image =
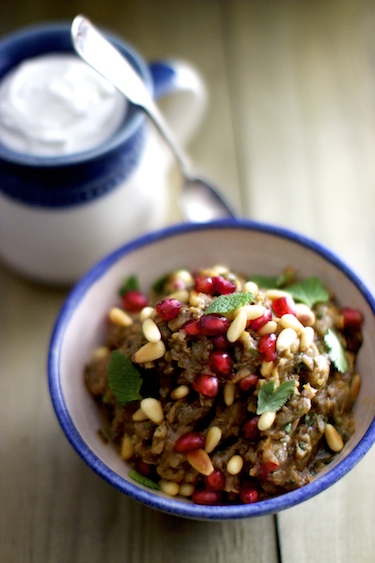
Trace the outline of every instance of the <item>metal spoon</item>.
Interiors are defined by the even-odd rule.
[[[78,55],[110,82],[134,104],[141,108],[147,113],[170,148],[174,155],[184,180],[180,194],[179,204],[182,215],[187,221],[201,223],[220,218],[236,216],[231,208],[213,186],[200,176],[194,173],[189,159],[177,142],[158,108],[140,77],[127,60],[84,16],[79,15],[72,21],[71,32],[73,45]]]

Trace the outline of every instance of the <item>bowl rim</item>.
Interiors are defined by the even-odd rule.
[[[317,479],[300,488],[273,498],[251,504],[206,506],[160,496],[136,484],[126,480],[111,469],[87,446],[76,428],[65,403],[59,376],[59,367],[62,339],[76,308],[94,283],[107,273],[108,269],[126,255],[145,246],[163,239],[199,230],[232,229],[248,230],[272,234],[297,243],[315,252],[339,269],[357,287],[375,316],[375,299],[371,292],[350,266],[335,253],[319,242],[284,227],[245,219],[226,219],[203,224],[182,223],[166,227],[139,237],[116,249],[97,263],[81,278],[68,295],[58,315],[52,333],[48,353],[48,381],[51,399],[58,420],[68,440],[80,457],[100,476],[107,482],[126,495],[146,505],[174,515],[201,520],[220,520],[248,518],[268,515],[276,513],[296,505],[315,496],[337,482],[359,462],[375,442],[375,416],[362,438],[345,459]]]

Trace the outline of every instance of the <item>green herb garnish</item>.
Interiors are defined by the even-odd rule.
[[[252,302],[254,295],[250,292],[237,292],[227,295],[221,295],[214,300],[205,311],[205,314],[218,313],[222,314],[231,312],[237,308],[245,305]]]
[[[295,388],[296,381],[293,379],[285,381],[275,390],[275,385],[273,381],[269,381],[262,386],[259,391],[257,405],[257,409],[256,413],[259,415],[265,412],[276,412],[285,404],[292,394]]]
[[[327,290],[321,282],[317,277],[310,277],[300,282],[293,284],[289,286],[285,287],[285,291],[291,294],[293,298],[297,301],[307,304],[311,309],[316,303],[328,301],[329,297],[329,294]]]
[[[146,477],[145,477],[134,470],[129,471],[129,477],[131,478],[138,483],[149,488],[156,490],[160,490],[160,488],[159,484]]]
[[[112,352],[109,364],[109,385],[117,400],[120,404],[122,406],[131,401],[142,399],[139,392],[142,384],[142,379],[139,372],[128,358],[118,350]]]
[[[346,372],[348,369],[348,363],[343,345],[342,344],[337,333],[333,329],[328,329],[324,336],[324,341],[328,349],[329,358],[334,364],[337,370],[342,373]]]
[[[256,275],[251,277],[249,280],[257,284],[260,288],[264,289],[281,288],[287,284],[287,283],[291,282],[295,274],[289,270],[277,276],[268,276]]]
[[[132,275],[125,279],[120,288],[119,291],[120,296],[124,295],[129,291],[135,290],[139,290],[140,286],[139,281],[136,275]]]
[[[152,290],[156,293],[158,294],[163,292],[166,282],[171,274],[169,273],[168,273],[155,280],[153,284],[152,285]]]

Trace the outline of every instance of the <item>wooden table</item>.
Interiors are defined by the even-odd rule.
[[[293,228],[328,245],[353,266],[372,288],[375,284],[375,264],[373,246],[375,235],[375,3],[371,0],[230,1],[210,0],[124,0],[53,2],[49,0],[2,0],[0,7],[0,35],[24,25],[47,20],[69,19],[81,12],[127,39],[148,59],[168,56],[185,59],[196,65],[206,79],[210,95],[209,110],[199,135],[189,149],[193,158],[224,190],[244,216]],[[137,504],[107,485],[80,460],[65,438],[54,416],[47,389],[46,358],[49,337],[56,316],[68,290],[35,285],[0,265],[0,562],[7,563],[198,562],[212,563],[335,562],[363,563],[375,561],[375,451],[374,447],[351,472],[329,490],[301,505],[270,517],[234,522],[208,523],[176,519]]]

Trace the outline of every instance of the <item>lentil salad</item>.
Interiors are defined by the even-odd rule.
[[[360,376],[355,369],[355,361],[362,342],[360,311],[346,307],[340,309],[326,289],[315,277],[300,281],[289,267],[277,278],[254,277],[249,279],[221,265],[195,271],[176,270],[155,283],[148,296],[141,292],[135,275],[128,278],[121,289],[121,304],[114,306],[108,313],[109,324],[107,342],[95,351],[84,375],[86,385],[103,412],[106,423],[105,432],[118,449],[120,456],[133,467],[131,476],[138,481],[170,495],[190,498],[197,504],[251,503],[295,489],[306,484],[341,451],[355,429],[352,408],[359,391]]]

